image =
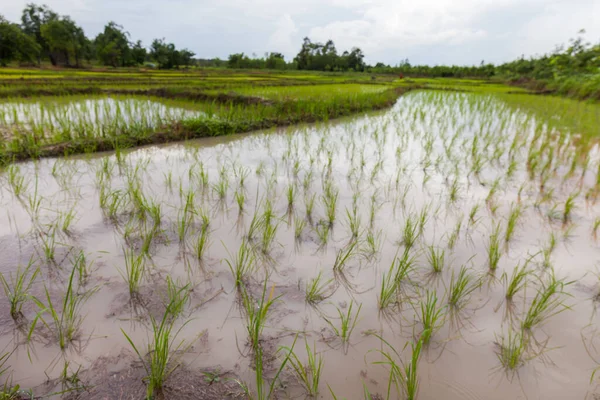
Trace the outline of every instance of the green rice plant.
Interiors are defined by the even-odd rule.
[[[360,231],[361,221],[357,208],[354,208],[352,212],[350,212],[346,207],[346,214],[348,222],[348,225],[350,229],[352,239],[354,239],[358,238]]]
[[[488,267],[492,273],[496,271],[502,254],[501,250],[500,239],[500,225],[496,224],[488,240],[487,254],[488,256]]]
[[[193,222],[193,215],[183,210],[179,212],[177,223],[177,230],[179,242],[182,244],[184,243],[187,236],[189,230]]]
[[[430,265],[434,273],[441,273],[444,268],[445,264],[445,249],[437,249],[433,246],[428,246],[427,251],[427,258]]]
[[[423,234],[426,224],[429,218],[429,206],[424,206],[426,207],[423,207],[418,215],[418,220],[417,218],[419,230],[419,236]]]
[[[313,213],[316,195],[314,193],[311,197],[307,196],[305,198],[305,205],[306,217],[308,221],[312,223]]]
[[[285,346],[281,347],[291,355],[289,360],[289,364],[292,371],[307,393],[311,397],[317,397],[319,392],[319,385],[323,367],[323,357],[316,350],[316,344],[311,348],[305,338],[305,345],[307,357],[307,361],[305,365],[293,350]]]
[[[508,301],[512,301],[517,293],[526,287],[528,275],[532,272],[527,269],[527,262],[523,266],[517,265],[513,270],[510,276],[510,278],[506,272],[503,273],[502,278],[506,286],[505,297]]]
[[[42,249],[45,257],[46,262],[55,262],[56,240],[56,228],[54,225],[47,233],[41,232],[39,234],[42,245]]]
[[[302,234],[305,228],[307,223],[306,219],[300,217],[296,215],[294,218],[294,236],[297,241],[301,240],[302,236]]]
[[[513,236],[517,226],[517,224],[522,214],[522,208],[518,205],[512,205],[510,211],[505,232],[505,242],[508,243],[510,242]]]
[[[523,334],[523,332],[516,332],[512,329],[509,329],[507,334],[500,337],[497,341],[497,348],[496,355],[503,368],[508,371],[514,371],[523,365],[527,359],[527,343]]]
[[[264,255],[269,255],[272,249],[274,241],[275,241],[279,224],[280,223],[273,223],[272,218],[265,215],[264,217],[264,221],[261,239],[261,249]]]
[[[417,222],[411,213],[407,218],[404,226],[402,239],[402,243],[406,249],[410,249],[413,247],[420,235],[419,232],[419,227]]]
[[[196,240],[194,248],[198,260],[203,260],[207,249],[210,245],[209,236],[209,231],[207,226],[203,225],[200,230],[200,232]]]
[[[334,331],[335,335],[339,337],[342,343],[342,348],[345,354],[347,354],[350,339],[351,335],[355,328],[357,324],[359,315],[362,307],[362,304],[359,305],[357,310],[355,314],[352,313],[354,302],[355,301],[351,301],[346,312],[344,314],[339,307],[337,310],[340,321],[340,326],[335,326],[328,318],[324,317],[325,321],[329,324]]]
[[[524,317],[521,324],[523,330],[529,331],[534,327],[542,323],[549,318],[562,312],[569,308],[561,297],[568,294],[563,291],[565,285],[570,284],[556,279],[555,275],[551,275],[550,279],[543,287],[539,289]]]
[[[253,298],[251,294],[248,293],[245,286],[242,286],[241,294],[242,304],[244,308],[246,320],[246,326],[249,340],[252,350],[257,354],[261,346],[260,343],[261,338],[268,316],[269,311],[273,305],[279,298],[280,296],[274,297],[275,285],[273,285],[267,294],[267,283],[268,279],[265,279],[263,285],[261,297],[257,299]]]
[[[480,206],[479,204],[475,204],[471,209],[469,213],[469,224],[472,225],[477,224],[475,223],[479,220],[476,217]]]
[[[157,321],[155,317],[150,313],[150,317],[152,334],[147,346],[147,351],[144,357],[130,337],[122,328],[121,331],[130,345],[138,356],[144,367],[147,375],[145,379],[147,383],[147,399],[152,399],[161,394],[165,381],[170,375],[179,365],[179,361],[174,355],[178,354],[184,347],[185,342],[183,339],[178,343],[176,343],[177,338],[187,322],[182,325],[178,330],[174,330],[174,320],[172,312],[172,305],[168,304],[161,320]]]
[[[77,271],[74,267],[70,274],[67,288],[63,298],[61,309],[57,309],[53,302],[49,291],[46,286],[45,291],[47,304],[43,304],[40,300],[33,298],[35,302],[41,310],[36,317],[30,329],[29,336],[32,334],[39,318],[48,329],[53,330],[61,350],[65,350],[72,341],[76,339],[83,321],[83,317],[79,314],[84,303],[92,292],[85,294],[79,294],[74,286],[74,278]],[[52,326],[42,317],[47,311],[50,315]]]
[[[382,247],[382,230],[374,231],[371,229],[369,229],[366,235],[365,239],[364,248],[364,252],[367,258],[370,258],[374,256],[379,253]]]
[[[245,196],[243,192],[241,191],[236,191],[234,197],[236,202],[238,206],[238,210],[240,214],[244,211],[245,205]]]
[[[458,182],[458,179],[455,178],[452,182],[449,188],[449,202],[453,204],[459,199],[460,185]]]
[[[254,271],[254,266],[255,258],[253,250],[247,241],[243,240],[235,257],[234,257],[228,252],[230,259],[226,259],[225,261],[228,265],[232,273],[235,282],[235,286],[238,290],[242,288],[245,280],[250,272]]]
[[[467,305],[470,299],[471,294],[481,286],[480,282],[470,275],[466,267],[462,266],[459,271],[459,272],[455,277],[455,271],[452,272],[447,298],[448,298],[448,304],[453,311],[462,311]]]
[[[544,247],[543,247],[541,252],[543,258],[542,262],[542,266],[546,268],[550,268],[552,265],[551,260],[551,256],[556,247],[556,237],[554,233],[552,232],[549,237],[548,244]]]
[[[28,211],[33,221],[37,221],[42,202],[43,197],[38,194],[38,178],[36,174],[34,188],[34,192],[28,195],[27,199]]]
[[[297,192],[296,188],[294,184],[290,184],[287,188],[286,193],[287,200],[288,212],[294,209],[295,199]]]
[[[325,208],[326,220],[330,227],[333,227],[334,222],[336,218],[337,201],[338,197],[338,192],[336,191],[330,194],[322,196],[322,200]]]
[[[448,238],[447,245],[450,250],[454,249],[456,243],[460,236],[461,228],[462,230],[462,219],[457,222],[452,232],[449,236]]]
[[[382,283],[380,291],[378,298],[378,306],[380,310],[386,309],[392,305],[397,303],[398,299],[397,294],[399,283],[396,279],[395,271],[397,263],[397,259],[395,258],[392,263],[391,267],[387,273],[384,272],[382,278]]]
[[[27,183],[25,180],[25,176],[21,174],[20,167],[15,164],[11,164],[6,170],[9,184],[12,190],[15,197],[20,197],[27,189]]]
[[[343,272],[346,266],[348,261],[354,256],[358,245],[356,241],[353,241],[343,248],[342,248],[336,253],[336,257],[334,261],[333,270],[337,272]]]
[[[169,275],[166,279],[167,287],[167,303],[164,305],[170,309],[170,317],[174,320],[184,313],[183,312],[190,301],[190,283],[184,285],[173,281]]]
[[[305,298],[306,302],[312,305],[315,305],[324,300],[332,296],[335,291],[332,285],[334,279],[332,278],[328,280],[323,279],[322,271],[321,270],[315,278],[311,279],[305,290]]]
[[[125,271],[118,269],[119,272],[127,284],[131,300],[139,300],[140,288],[142,282],[145,276],[145,272],[146,270],[144,254],[142,253],[136,255],[133,249],[123,249],[125,264]]]
[[[563,224],[566,224],[565,225],[570,221],[572,212],[576,207],[575,200],[578,196],[580,192],[575,192],[577,193],[571,193],[568,197],[564,205],[564,207],[562,215]]]
[[[438,307],[438,299],[435,291],[427,291],[426,300],[420,302],[420,321],[422,325],[422,330],[420,338],[425,346],[430,342],[431,338],[443,325],[445,321],[446,311],[447,311],[445,306]]]
[[[592,225],[592,234],[594,238],[597,238],[598,231],[600,227],[600,217],[597,217],[594,221]]]
[[[61,214],[62,223],[61,224],[61,230],[65,233],[69,234],[71,231],[71,226],[74,221],[76,217],[76,214],[75,207],[73,207],[68,211],[66,212]]]
[[[35,267],[35,263],[32,256],[24,269],[20,264],[17,268],[14,277],[12,273],[10,273],[8,280],[3,273],[0,273],[0,280],[6,296],[10,305],[10,314],[14,321],[18,324],[22,323],[24,319],[22,308],[24,303],[31,298],[29,292],[40,272],[39,268]]]
[[[229,186],[229,182],[226,174],[221,173],[220,178],[217,182],[217,183],[213,185],[213,190],[214,192],[217,196],[218,200],[223,201],[227,197],[227,193]]]
[[[80,251],[75,258],[73,262],[73,268],[77,271],[78,277],[78,282],[80,286],[85,286],[88,280],[91,275],[91,269],[94,262],[88,263],[88,262],[84,252]]]

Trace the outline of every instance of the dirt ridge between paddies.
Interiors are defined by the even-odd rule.
[[[251,121],[241,120],[226,120],[199,118],[192,118],[165,125],[155,131],[138,134],[124,134],[108,138],[104,137],[99,137],[91,139],[78,139],[66,142],[46,144],[14,150],[8,150],[0,154],[0,164],[31,159],[65,156],[99,152],[194,139],[198,138],[220,136],[241,133],[245,133],[257,130],[288,126],[301,123],[310,123],[329,120],[359,113],[389,108],[395,103],[400,96],[412,90],[421,89],[419,85],[393,88],[376,94],[378,100],[367,104],[350,102],[339,107],[326,109],[326,113],[294,113],[293,106],[294,101],[263,103],[264,99],[260,98],[260,104],[279,108],[281,117]],[[191,99],[184,96],[185,92],[175,94],[167,90],[148,90],[141,93],[151,96],[159,97],[178,96],[170,98]],[[78,89],[77,94],[126,94],[121,91],[101,91],[94,88]],[[235,98],[247,105],[257,104],[257,98],[244,99],[244,96],[235,95]],[[217,101],[222,101],[227,98],[231,102],[231,98],[226,95],[212,96]],[[135,95],[140,95],[140,91],[136,91]]]

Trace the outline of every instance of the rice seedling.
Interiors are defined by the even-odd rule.
[[[548,282],[538,291],[524,317],[521,324],[523,330],[529,331],[534,327],[539,325],[549,318],[562,312],[569,308],[564,302],[562,297],[568,295],[563,290],[565,285],[570,284],[559,280],[552,274]]]
[[[334,222],[336,218],[337,201],[338,197],[338,191],[328,195],[322,196],[322,200],[325,208],[326,220],[330,227],[333,227]]]
[[[364,252],[367,258],[371,258],[378,254],[382,247],[382,230],[374,231],[371,229],[369,229],[366,235],[364,245]]]
[[[193,222],[193,215],[184,210],[179,212],[177,223],[177,230],[179,242],[182,244],[184,244],[188,234],[188,232]]]
[[[336,253],[336,257],[333,266],[333,270],[337,272],[342,272],[345,268],[348,262],[355,254],[358,245],[356,241],[353,241],[343,248],[342,248]]]
[[[353,208],[352,212],[346,208],[346,214],[348,222],[348,226],[350,230],[351,234],[351,238],[354,239],[358,238],[360,231],[361,221],[357,208]]]
[[[245,206],[245,197],[244,193],[240,191],[236,191],[234,197],[236,202],[238,206],[238,210],[239,214],[242,214],[244,210]]]
[[[262,254],[269,255],[272,249],[277,233],[279,223],[272,223],[272,217],[265,210],[265,214],[263,217],[264,222],[262,226],[261,246]]]
[[[357,324],[359,315],[363,304],[359,304],[355,314],[352,313],[354,302],[355,301],[351,301],[348,307],[346,313],[342,312],[340,308],[337,308],[338,316],[339,314],[340,323],[339,327],[333,324],[328,318],[324,317],[325,320],[330,326],[333,330],[336,336],[340,338],[342,344],[342,348],[345,354],[347,354],[348,349],[351,335],[355,328]]]
[[[505,243],[509,243],[513,236],[517,226],[519,220],[522,214],[522,208],[518,205],[513,205],[511,208],[505,231]]]
[[[305,199],[305,205],[306,217],[309,222],[312,223],[313,217],[313,213],[316,195],[314,193],[311,197],[306,196]]]
[[[183,339],[176,344],[177,338],[187,322],[182,325],[179,329],[175,330],[171,303],[166,308],[161,320],[159,321],[150,313],[151,329],[152,333],[147,345],[147,351],[144,357],[128,334],[121,327],[121,331],[130,345],[138,356],[144,367],[147,375],[145,379],[147,383],[147,398],[151,399],[161,394],[165,381],[179,365],[179,359],[173,356],[177,354],[184,348],[185,341]]]
[[[227,197],[227,193],[229,186],[229,182],[227,178],[227,175],[221,171],[220,175],[220,179],[218,180],[216,184],[213,185],[213,190],[219,200],[222,201]]]
[[[140,287],[145,275],[145,260],[143,252],[137,255],[133,249],[123,249],[125,264],[125,271],[118,269],[120,274],[127,284],[131,300],[139,300]]]
[[[209,236],[209,231],[207,226],[203,225],[200,230],[200,232],[197,237],[194,248],[196,256],[198,260],[203,260],[207,249],[210,245]]]
[[[576,208],[575,200],[578,196],[580,192],[575,192],[577,193],[571,193],[568,197],[564,205],[564,210],[563,208],[562,216],[563,224],[566,224],[565,225],[570,221],[573,210]]]
[[[246,326],[250,345],[255,354],[259,351],[261,338],[268,316],[269,311],[273,305],[279,298],[280,296],[274,297],[275,288],[274,284],[267,293],[267,286],[268,276],[264,281],[261,297],[257,299],[253,298],[251,294],[247,291],[246,287],[242,286],[241,294],[242,304],[244,308],[246,320]]]
[[[184,285],[178,282],[173,281],[169,275],[166,279],[167,287],[167,300],[165,303],[165,307],[168,307],[170,312],[170,317],[174,320],[178,318],[184,311],[187,304],[189,304],[190,298],[190,283]]]
[[[422,325],[422,331],[420,335],[420,339],[424,345],[428,345],[432,337],[443,325],[445,321],[446,311],[446,306],[438,306],[438,299],[435,291],[427,291],[426,300],[421,299],[420,306],[420,321]]]
[[[419,232],[419,228],[417,223],[412,214],[410,214],[407,218],[404,226],[402,239],[402,243],[406,249],[411,249],[414,245],[420,235]]]
[[[541,251],[543,259],[542,260],[542,266],[546,268],[550,268],[552,265],[551,261],[551,257],[552,253],[556,247],[556,237],[554,233],[551,233],[548,242],[546,246],[542,248],[542,251]]]
[[[289,359],[289,364],[295,376],[302,385],[309,397],[317,397],[319,390],[319,385],[323,367],[323,358],[321,354],[317,352],[315,344],[312,349],[305,338],[305,347],[307,356],[307,360],[306,364],[303,363],[294,351],[290,348],[283,346],[281,347],[284,349],[291,355]]]
[[[432,269],[433,273],[441,273],[444,268],[445,264],[445,250],[441,249],[437,249],[433,246],[428,246],[427,251],[427,258],[430,265]]]
[[[526,353],[527,351],[527,343],[522,331],[515,332],[513,329],[509,329],[507,334],[500,337],[497,341],[497,349],[496,354],[498,359],[505,370],[510,371],[514,371],[523,365],[527,359]]]
[[[39,268],[35,267],[35,263],[32,256],[24,269],[20,264],[17,268],[14,277],[12,273],[10,273],[8,280],[3,273],[0,273],[0,280],[6,296],[10,305],[10,315],[17,324],[23,323],[24,317],[22,310],[24,303],[30,299],[29,292],[40,272]]]
[[[73,207],[68,211],[64,213],[63,214],[62,212],[60,216],[62,220],[61,225],[61,229],[63,232],[67,234],[71,233],[71,226],[76,218],[76,214],[75,207]]]
[[[487,254],[488,258],[488,267],[492,273],[496,271],[502,254],[501,252],[500,237],[500,225],[496,224],[491,233],[488,240]]]
[[[475,225],[477,222],[478,221],[477,214],[480,207],[480,205],[479,204],[475,204],[471,209],[469,213],[469,224],[471,225]]]
[[[462,226],[462,217],[457,223],[454,228],[452,232],[449,236],[448,238],[447,245],[450,250],[454,249],[455,246],[458,239],[459,239]]]
[[[464,309],[469,302],[471,294],[480,287],[480,282],[476,280],[473,276],[469,274],[466,267],[462,266],[459,271],[459,272],[455,277],[455,271],[452,272],[447,298],[448,298],[448,304],[453,311],[460,311]]]
[[[25,176],[21,174],[19,166],[15,164],[11,164],[6,170],[9,184],[12,190],[15,197],[19,197],[26,191],[28,186],[25,180]]]
[[[315,278],[311,279],[305,290],[305,299],[308,304],[314,305],[332,296],[335,290],[335,288],[332,284],[334,280],[333,278],[327,280],[323,279],[323,273],[321,270]]]
[[[597,234],[600,227],[600,217],[597,217],[594,221],[592,225],[592,234],[595,239],[597,238]]]
[[[77,271],[74,267],[69,276],[68,284],[63,299],[61,309],[57,309],[51,298],[50,292],[46,286],[45,293],[47,304],[42,303],[39,299],[32,298],[41,310],[37,315],[30,329],[29,337],[33,332],[38,320],[40,320],[48,329],[53,330],[61,350],[65,350],[72,341],[76,339],[83,321],[83,317],[80,314],[82,306],[92,292],[85,294],[78,294],[74,286],[74,278]],[[43,313],[49,313],[50,315],[52,326],[43,318]]]
[[[321,246],[325,246],[328,242],[331,230],[330,224],[325,221],[321,221],[316,225],[315,230],[319,239]]]
[[[508,301],[512,301],[517,293],[522,290],[526,286],[528,277],[531,271],[527,270],[527,261],[523,266],[517,265],[513,270],[510,276],[510,278],[506,272],[503,273],[502,278],[506,286],[505,297]]]
[[[42,248],[43,252],[46,262],[55,262],[56,240],[56,228],[54,225],[47,233],[39,232],[39,236],[42,244]]]
[[[228,265],[233,276],[236,289],[241,289],[249,273],[253,271],[255,259],[254,253],[251,247],[247,241],[243,240],[235,257],[228,252],[230,259],[226,259],[225,261]]]
[[[73,268],[77,271],[78,277],[78,282],[80,286],[85,286],[87,283],[91,275],[91,269],[94,262],[88,263],[88,262],[84,252],[80,251],[77,255],[73,263]]]
[[[287,188],[286,192],[287,202],[288,212],[290,212],[294,207],[296,194],[297,194],[296,188],[294,184],[290,184]]]
[[[296,241],[300,241],[302,239],[302,235],[306,226],[307,222],[306,219],[302,218],[297,215],[294,218],[294,236]]]

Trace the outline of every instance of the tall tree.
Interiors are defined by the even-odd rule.
[[[24,33],[33,37],[36,42],[41,48],[41,52],[38,56],[38,63],[40,63],[42,56],[48,57],[53,65],[56,65],[56,61],[50,53],[50,50],[48,44],[42,36],[41,31],[41,26],[53,20],[58,18],[58,14],[45,5],[40,6],[33,3],[28,3],[22,12],[21,21],[21,25]]]
[[[96,53],[99,60],[105,65],[116,67],[120,67],[133,65],[134,61],[132,56],[129,39],[129,33],[125,31],[123,27],[111,21],[104,27],[104,31],[95,38]]]
[[[33,38],[23,32],[19,25],[9,22],[0,14],[0,65],[5,66],[10,62],[16,60],[18,61],[31,62],[38,59],[40,51],[40,47]]]

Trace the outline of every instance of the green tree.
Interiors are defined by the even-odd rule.
[[[140,40],[139,39],[131,49],[131,56],[134,62],[139,65],[143,64],[145,61],[147,56],[147,52],[146,48],[144,48]]]
[[[125,31],[123,27],[111,21],[104,27],[104,31],[95,37],[95,42],[96,52],[98,59],[102,64],[114,67],[121,67],[133,65],[135,61],[132,56],[129,40],[129,33]]]
[[[58,14],[45,5],[40,6],[33,3],[28,3],[22,12],[21,21],[21,26],[24,33],[34,38],[35,41],[39,46],[41,50],[38,55],[38,63],[40,63],[42,56],[48,57],[53,65],[56,65],[56,61],[50,53],[49,45],[42,36],[41,31],[41,26],[53,20],[58,18]]]
[[[70,67],[73,58],[75,62],[75,66],[80,66],[82,59],[89,48],[89,42],[82,29],[75,24],[69,17],[53,18],[41,26],[41,35],[44,41],[47,45],[51,56],[55,60],[55,64],[62,63]]]
[[[12,61],[32,62],[38,59],[40,51],[40,47],[33,38],[25,34],[17,24],[11,23],[4,19],[4,17],[0,15],[0,65],[5,66]]]

